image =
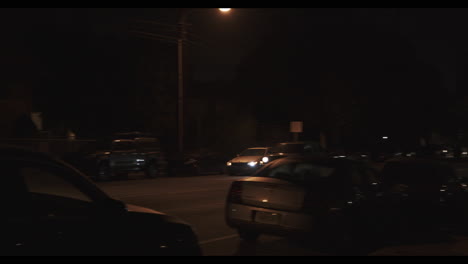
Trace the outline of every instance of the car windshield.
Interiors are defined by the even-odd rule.
[[[326,182],[332,180],[334,173],[338,171],[336,165],[332,164],[328,164],[312,162],[288,162],[286,163],[281,163],[270,166],[261,171],[258,172],[257,177],[264,177],[275,178],[294,182],[299,183],[307,183],[305,184],[313,183]]]
[[[265,149],[247,149],[243,151],[238,155],[241,156],[261,156],[265,154]]]
[[[131,141],[114,141],[112,145],[112,150],[117,151],[125,151],[132,150],[136,149],[136,145],[135,142]]]

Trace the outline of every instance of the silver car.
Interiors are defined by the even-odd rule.
[[[226,163],[226,173],[229,175],[239,175],[237,174],[246,175],[250,175],[260,168],[269,161],[267,156],[269,155],[269,147],[255,147],[253,148],[249,148],[243,151],[234,158],[230,160]]]
[[[364,222],[373,219],[367,217],[366,213],[372,214],[371,210],[363,209],[368,205],[372,204],[373,199],[377,194],[379,186],[374,170],[361,162],[345,159],[336,159],[325,157],[287,157],[273,161],[262,168],[252,177],[234,181],[228,194],[226,206],[226,221],[229,226],[238,230],[240,237],[245,240],[255,240],[262,234],[270,234],[283,236],[296,235],[308,237],[315,236],[333,240],[340,239],[348,239],[357,235],[363,237],[364,228],[370,226]]]

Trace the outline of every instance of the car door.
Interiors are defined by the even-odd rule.
[[[11,229],[9,242],[13,255],[46,255],[89,254],[100,244],[106,245],[103,227],[93,199],[79,188],[69,177],[72,171],[52,164],[29,161],[13,161],[8,165],[22,184],[22,192],[15,197],[21,196],[20,203],[14,202],[21,208],[17,208],[6,218]]]

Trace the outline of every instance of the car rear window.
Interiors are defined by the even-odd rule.
[[[331,177],[337,169],[330,166],[326,166],[321,164],[307,163],[289,163],[287,164],[283,164],[267,170],[263,171],[259,176],[264,177],[276,178],[290,181],[303,183],[314,182],[320,181]]]

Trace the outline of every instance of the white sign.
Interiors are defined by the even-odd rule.
[[[303,131],[303,122],[301,121],[294,121],[290,122],[290,132],[295,133],[302,133]]]

